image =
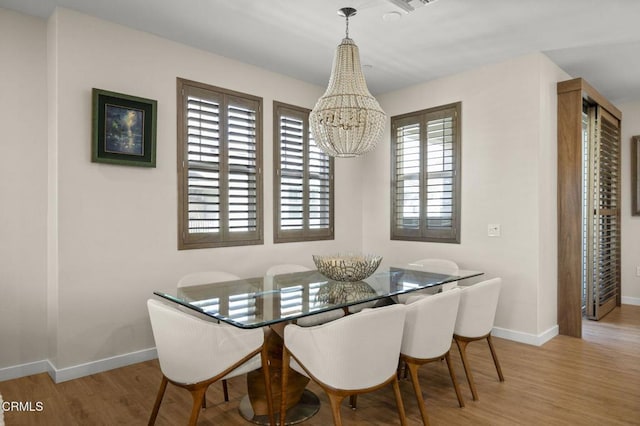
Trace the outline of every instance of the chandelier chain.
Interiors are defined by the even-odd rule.
[[[348,15],[345,17],[346,21],[346,38],[349,38],[349,17]]]

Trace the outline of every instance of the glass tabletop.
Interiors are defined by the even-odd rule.
[[[433,272],[407,265],[400,267],[381,267],[372,275],[363,281],[351,282],[334,282],[316,271],[309,271],[277,275],[273,277],[259,277],[170,289],[165,291],[155,291],[154,294],[178,304],[216,319],[241,328],[255,328],[338,309],[344,309],[350,306],[366,302],[370,302],[367,306],[380,306],[397,302],[394,296],[482,275],[482,272],[463,270],[454,275]]]

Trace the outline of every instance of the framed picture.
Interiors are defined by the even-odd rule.
[[[640,136],[633,136],[632,139],[632,158],[631,156],[632,171],[631,175],[632,179],[632,215],[636,216],[640,216]]]
[[[93,106],[93,119],[92,162],[148,167],[156,167],[156,125],[157,101],[93,88],[92,92]]]

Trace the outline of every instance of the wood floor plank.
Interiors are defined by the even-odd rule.
[[[584,321],[582,339],[558,336],[539,348],[497,338],[493,340],[507,381],[500,384],[486,342],[474,342],[469,345],[468,351],[480,399],[473,402],[455,344],[451,353],[453,363],[467,407],[459,408],[445,363],[431,363],[420,368],[419,374],[426,405],[432,425],[640,425],[640,306],[623,305],[599,322]],[[46,373],[8,381],[0,382],[0,391],[5,401],[43,401],[43,412],[6,412],[5,419],[7,426],[136,425],[146,424],[161,378],[158,362],[153,360],[55,385]],[[399,424],[393,393],[391,387],[358,397],[358,410],[351,410],[345,403],[341,409],[345,425],[381,425]],[[244,378],[235,378],[229,381],[230,402],[224,403],[221,386],[212,385],[207,394],[207,409],[201,412],[199,425],[248,425],[238,412],[239,401],[247,393]],[[186,424],[191,404],[190,395],[185,391],[169,385],[156,424],[160,426]],[[400,384],[409,426],[422,424],[418,408],[410,381],[402,380]],[[311,384],[309,388],[320,397],[322,405],[318,414],[303,424],[324,426],[333,423],[328,401],[318,386]]]

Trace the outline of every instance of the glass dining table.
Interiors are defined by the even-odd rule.
[[[375,307],[398,303],[398,297],[420,291],[437,292],[437,288],[447,283],[456,282],[462,287],[483,272],[460,269],[455,275],[427,270],[417,265],[406,265],[382,267],[365,280],[354,282],[337,282],[329,279],[316,270],[284,274],[271,277],[266,276],[155,291],[155,295],[219,322],[242,328],[254,328],[265,327],[265,337],[269,350],[274,402],[279,401],[283,327],[289,323],[294,323],[305,317],[320,318],[328,312],[348,314],[364,307]],[[309,379],[291,370],[287,398],[288,413],[285,424],[294,424],[313,416],[319,408],[319,401],[316,395],[305,389]],[[266,401],[260,372],[256,371],[247,375],[248,395],[240,402],[240,413],[245,419],[258,424],[268,424]]]

